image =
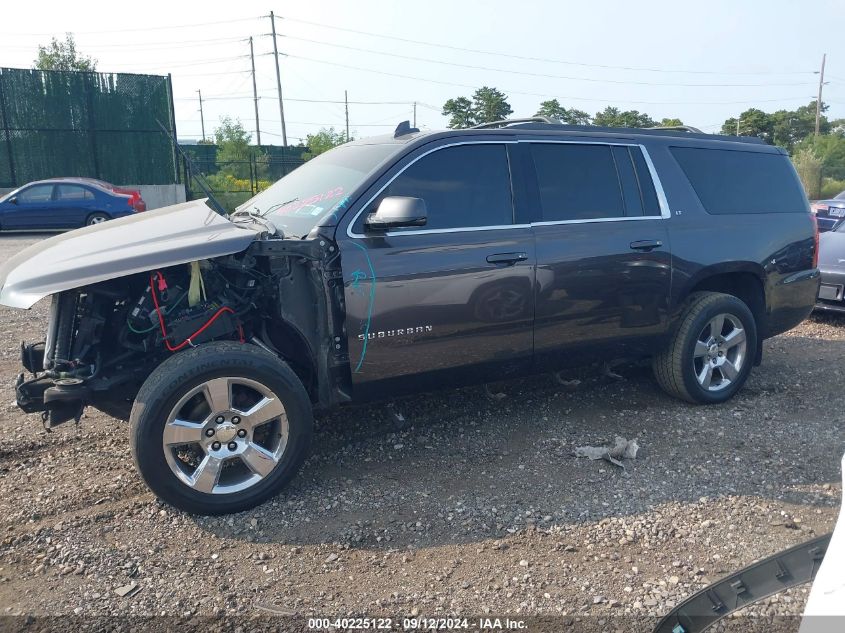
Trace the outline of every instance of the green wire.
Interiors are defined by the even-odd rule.
[[[130,324],[127,318],[126,324],[127,328],[132,332],[136,334],[145,334],[150,332],[158,328],[160,326],[157,324],[153,324],[150,328],[143,330],[137,330]],[[162,312],[166,315],[168,315],[179,306],[180,303],[186,298],[188,293],[185,292],[170,309],[162,308]]]

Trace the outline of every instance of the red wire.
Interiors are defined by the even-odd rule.
[[[190,344],[191,340],[208,328],[222,313],[226,312],[234,314],[233,310],[226,306],[221,307],[205,324],[181,343],[173,347],[167,338],[167,334],[165,325],[158,301],[154,283],[154,274],[150,274],[150,288],[156,313],[158,317],[161,330],[165,345],[169,351],[173,352],[177,351]],[[239,324],[240,342],[244,343],[243,328]],[[162,278],[160,273],[156,273]]]

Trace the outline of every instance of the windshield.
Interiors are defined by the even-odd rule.
[[[845,200],[845,190],[834,197],[834,199],[839,200]]]
[[[349,196],[382,161],[397,151],[398,144],[375,144],[371,145],[346,145],[335,148],[312,159],[242,205],[237,208],[266,216],[287,236],[304,237],[326,216],[343,208]]]

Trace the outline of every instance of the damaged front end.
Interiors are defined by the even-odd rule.
[[[230,340],[257,345],[284,359],[299,376],[317,405],[329,405],[344,400],[348,369],[345,345],[339,343],[342,326],[342,289],[337,248],[328,239],[290,240],[235,223],[210,212],[206,206],[188,203],[158,214],[148,212],[145,223],[114,221],[47,240],[13,258],[0,271],[0,303],[25,308],[50,295],[50,321],[43,341],[21,345],[21,361],[25,371],[16,378],[16,404],[27,413],[40,412],[46,429],[79,417],[89,404],[114,417],[127,419],[137,392],[150,373],[169,356],[213,340]]]
[[[127,418],[135,394],[145,378],[168,355],[211,340],[245,340],[248,333],[253,335],[260,317],[258,294],[262,286],[261,272],[246,269],[242,258],[226,257],[220,259],[174,266],[53,294],[48,328],[44,342],[22,345],[22,364],[30,375],[20,374],[16,384],[17,404],[26,412],[41,412],[47,429],[80,416],[85,406],[90,405],[118,418]]]

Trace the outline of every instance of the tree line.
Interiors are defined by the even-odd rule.
[[[819,122],[819,135],[815,134],[816,100],[792,110],[781,109],[770,113],[757,108],[749,108],[736,117],[728,118],[722,125],[720,133],[726,135],[755,136],[770,144],[784,147],[790,154],[809,197],[815,199],[830,197],[845,190],[845,119],[828,120],[826,113],[828,105],[822,104]],[[576,108],[567,108],[557,99],[550,99],[540,103],[534,116],[544,116],[559,120],[566,124],[642,128],[683,125],[681,118],[663,118],[658,120],[643,112],[609,106],[593,115]],[[471,97],[460,96],[446,101],[441,113],[448,118],[448,128],[457,129],[507,119],[513,112],[506,94],[495,88],[485,86],[476,90]]]

